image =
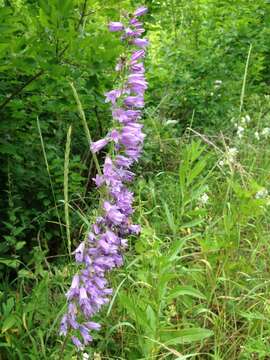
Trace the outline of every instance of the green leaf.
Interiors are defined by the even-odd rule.
[[[206,297],[198,290],[190,286],[178,286],[170,291],[169,292],[167,297],[169,301],[180,296],[182,296],[186,295],[191,296],[195,298],[202,299],[206,299]]]
[[[189,176],[187,180],[187,185],[190,185],[193,181],[203,170],[205,168],[207,164],[206,159],[203,159],[197,163],[191,170]]]
[[[173,214],[170,210],[167,203],[165,201],[163,204],[165,212],[167,219],[168,224],[170,228],[174,235],[176,233],[177,227],[176,227]]]
[[[191,221],[182,225],[181,224],[181,228],[191,228],[199,225],[203,223],[204,221],[204,219],[195,219]]]
[[[169,261],[173,261],[177,258],[178,254],[187,241],[193,239],[197,237],[200,237],[200,233],[193,233],[195,234],[188,235],[180,239],[175,240],[172,244],[169,251],[168,256]]]
[[[0,258],[0,263],[5,264],[7,266],[14,268],[15,268],[21,263],[18,260],[14,259],[8,259]]]
[[[20,241],[16,243],[15,248],[17,250],[19,250],[23,248],[26,243],[26,241]]]
[[[35,279],[35,276],[32,272],[25,269],[21,269],[18,273],[18,277],[21,278]]]
[[[1,329],[2,333],[3,333],[10,329],[11,328],[16,324],[17,320],[16,316],[11,314],[11,315],[7,317],[4,321],[2,327],[2,331]]]
[[[199,328],[189,328],[191,329],[186,329],[175,331],[169,331],[165,333],[161,334],[161,339],[166,345],[170,345],[185,344],[194,342],[201,341],[213,335],[213,331],[207,329]]]
[[[153,309],[150,305],[148,305],[146,311],[146,313],[147,319],[149,323],[152,330],[154,331],[156,330],[157,322],[157,318],[156,314]]]

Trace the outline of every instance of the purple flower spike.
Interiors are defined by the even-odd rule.
[[[124,29],[124,25],[120,22],[110,22],[109,25],[109,29],[111,32],[115,32],[122,31]]]
[[[134,195],[127,186],[134,178],[135,174],[131,171],[131,167],[139,158],[142,151],[142,147],[145,136],[142,131],[143,126],[140,122],[144,105],[144,94],[148,85],[144,75],[144,66],[142,61],[145,56],[145,48],[148,44],[148,40],[140,38],[144,31],[143,24],[136,19],[147,12],[147,8],[143,6],[135,10],[134,17],[130,19],[128,25],[120,22],[110,22],[109,27],[110,32],[122,32],[121,40],[128,45],[128,53],[120,58],[117,63],[116,70],[120,72],[123,79],[123,84],[120,89],[114,89],[107,92],[105,102],[111,106],[112,116],[117,125],[115,129],[110,129],[105,137],[94,142],[90,146],[92,153],[96,153],[102,149],[110,142],[110,148],[105,158],[101,173],[96,174],[93,180],[97,188],[102,186],[99,213],[89,231],[88,236],[76,249],[73,253],[79,270],[74,276],[69,289],[66,294],[68,305],[67,313],[63,315],[60,327],[60,336],[66,336],[69,332],[73,343],[80,352],[93,340],[92,332],[100,330],[101,326],[94,321],[93,317],[104,305],[108,304],[112,291],[106,279],[107,274],[115,268],[123,265],[123,252],[128,244],[127,236],[131,234],[139,235],[140,226],[131,223],[131,216],[134,211],[132,206]],[[141,48],[138,50],[129,50],[129,44]]]

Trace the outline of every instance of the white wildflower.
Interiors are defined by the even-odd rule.
[[[223,167],[224,165],[228,165],[233,164],[238,153],[238,149],[234,147],[230,148],[229,147],[224,155],[224,158],[218,162],[219,166]]]
[[[258,131],[255,131],[254,136],[256,140],[260,140],[260,136]]]
[[[261,135],[267,138],[268,138],[268,137],[270,134],[270,128],[268,127],[267,127],[263,129],[261,133]]]
[[[245,116],[246,122],[246,123],[250,123],[251,121],[251,119],[249,115],[248,114]]]
[[[233,147],[232,148],[228,148],[227,152],[228,156],[228,158],[234,160],[235,158],[238,153],[238,152],[237,148]]]
[[[267,197],[268,195],[268,190],[264,188],[262,188],[262,189],[258,191],[255,195],[255,198],[258,199],[263,199]]]
[[[240,139],[244,136],[243,135],[245,129],[241,126],[238,126],[237,129],[237,135]]]
[[[244,125],[246,122],[246,117],[242,117],[241,119],[241,123]]]
[[[221,161],[220,159],[219,164],[222,168],[225,164],[226,163],[222,160]]]
[[[216,89],[220,88],[222,84],[222,80],[215,80],[214,84],[214,88]]]
[[[251,119],[249,115],[248,114],[244,116],[241,118],[241,123],[243,124],[247,124],[251,122]]]
[[[232,148],[228,148],[227,152],[226,156],[227,154],[227,163],[230,163],[231,164],[235,162],[235,159],[238,153],[238,152],[237,148],[233,147]]]
[[[208,203],[209,197],[207,194],[208,193],[203,193],[199,200],[202,205],[204,205]]]
[[[81,354],[83,355],[82,360],[88,360],[89,359],[89,355],[86,353]]]

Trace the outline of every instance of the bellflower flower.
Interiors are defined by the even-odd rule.
[[[149,44],[148,40],[146,39],[136,38],[138,39],[134,39],[133,42],[133,44],[139,47],[144,48],[148,46]]]
[[[123,256],[122,251],[126,248],[128,243],[126,237],[130,234],[140,234],[140,226],[131,223],[131,216],[134,210],[132,206],[134,194],[126,187],[134,178],[135,174],[129,169],[139,159],[145,135],[142,131],[143,125],[139,123],[141,116],[141,110],[144,106],[144,93],[148,85],[144,75],[144,66],[142,61],[146,53],[145,49],[149,40],[140,38],[144,31],[143,24],[137,19],[147,12],[147,7],[141,6],[131,16],[127,15],[124,22],[109,22],[109,28],[110,32],[121,32],[120,38],[126,45],[127,53],[118,60],[116,70],[123,73],[123,82],[117,88],[107,92],[105,102],[110,104],[115,128],[111,129],[105,137],[90,144],[91,151],[96,154],[110,142],[110,150],[106,156],[102,168],[102,173],[97,174],[93,180],[98,188],[102,186],[106,190],[100,192],[102,198],[100,204],[99,214],[91,228],[86,239],[74,250],[75,259],[79,268],[72,280],[70,288],[66,294],[68,305],[67,313],[63,315],[60,326],[60,336],[66,336],[69,332],[73,343],[80,352],[92,341],[92,332],[100,330],[101,326],[91,318],[109,301],[112,290],[108,285],[106,278],[107,273],[123,264]]]
[[[129,96],[124,99],[125,106],[126,105],[128,107],[134,107],[143,108],[144,106],[144,98],[141,96]]]
[[[115,104],[116,100],[120,97],[122,92],[120,91],[122,90],[117,89],[106,93],[105,95],[106,97],[105,102],[112,102],[110,103]]]
[[[110,22],[109,25],[109,29],[111,32],[115,32],[122,31],[124,29],[124,25],[120,22]]]
[[[146,8],[148,7],[143,6],[139,7],[134,13],[134,16],[138,17],[144,15],[146,12],[147,14],[148,9]]]
[[[99,151],[104,147],[107,145],[109,140],[105,138],[103,139],[101,139],[95,142],[92,142],[91,146],[90,147],[92,152],[95,153]]]
[[[137,50],[133,52],[131,58],[132,61],[137,60],[144,57],[145,55],[145,50]]]

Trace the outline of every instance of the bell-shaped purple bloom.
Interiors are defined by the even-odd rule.
[[[118,143],[120,136],[119,131],[118,131],[115,129],[111,131],[108,136],[109,136],[110,139],[116,143]]]
[[[126,37],[132,37],[136,36],[136,35],[135,31],[128,27],[128,28],[125,29],[125,33]]]
[[[84,341],[85,346],[86,345],[93,340],[92,336],[89,334],[89,330],[86,326],[82,325],[79,329]]]
[[[85,243],[83,241],[76,249],[74,252],[76,261],[80,263],[83,262],[84,256]]]
[[[135,73],[144,73],[145,71],[143,63],[138,63],[137,61],[133,61],[132,63],[131,61],[130,67],[132,72]]]
[[[144,57],[145,55],[145,50],[141,49],[141,50],[134,51],[132,54],[131,59],[133,61],[137,60]]]
[[[133,224],[132,223],[129,227],[130,232],[138,235],[141,231],[141,226],[139,225]]]
[[[68,300],[70,300],[78,296],[79,292],[79,282],[80,280],[79,275],[76,274],[73,278],[71,286],[66,295]]]
[[[115,32],[122,31],[124,29],[124,25],[120,22],[110,22],[109,25],[109,29],[111,32]]]
[[[81,342],[77,337],[73,336],[71,338],[73,343],[79,350],[83,350],[84,348],[83,344]]]
[[[90,147],[92,152],[95,153],[99,151],[104,147],[107,145],[109,140],[105,138],[103,139],[101,139],[95,142],[92,142],[91,146]]]
[[[98,175],[94,176],[96,177],[92,179],[95,183],[97,187],[103,186],[102,185],[104,182],[105,181],[103,176],[101,175],[96,174]]]
[[[128,77],[128,81],[127,82],[129,86],[132,91],[139,95],[143,95],[148,86],[147,82],[146,82],[143,74],[132,74]]]
[[[143,6],[139,7],[134,13],[134,16],[138,17],[143,15],[147,13],[148,9],[147,7]]]
[[[101,325],[95,322],[89,321],[90,322],[86,322],[85,325],[89,330],[100,330],[101,326]]]
[[[106,93],[105,94],[106,97],[105,102],[112,102],[110,103],[115,104],[116,100],[121,96],[122,92],[121,90],[117,89],[115,90],[113,90]]]
[[[84,304],[88,303],[88,298],[87,293],[84,287],[81,287],[79,290],[79,300],[81,304]]]
[[[132,164],[132,159],[129,158],[122,155],[117,155],[115,159],[116,166],[117,165],[123,167],[129,168]]]
[[[62,318],[60,326],[60,335],[66,336],[67,334],[68,328],[68,324],[67,320],[68,318],[66,314],[62,317]]]
[[[134,107],[143,108],[144,106],[144,98],[141,96],[127,96],[129,97],[125,98],[124,102],[127,107]]]
[[[149,41],[146,39],[137,38],[133,40],[133,44],[141,48],[144,48],[148,46],[149,45]]]
[[[115,205],[110,204],[110,202],[106,201],[105,200],[103,206],[105,210],[107,218],[114,224],[117,225],[121,224],[121,223],[124,219],[124,215],[120,212],[118,207]]]
[[[130,147],[126,147],[125,152],[125,154],[133,159],[135,160],[133,161],[137,161],[140,155],[141,150],[137,147],[132,148]]]

